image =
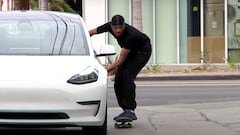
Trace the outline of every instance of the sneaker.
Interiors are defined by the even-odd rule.
[[[135,115],[134,111],[130,110],[125,110],[125,111],[115,118],[115,120],[122,119],[126,119],[124,118],[132,120],[137,120],[136,113]]]
[[[118,118],[119,117],[122,115],[123,115],[124,112],[122,112],[122,113],[114,117],[113,119],[116,121]]]

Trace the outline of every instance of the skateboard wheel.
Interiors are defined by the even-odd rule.
[[[114,127],[115,125],[115,128],[132,128],[132,124],[130,123],[126,123],[122,122],[124,123],[115,123]]]

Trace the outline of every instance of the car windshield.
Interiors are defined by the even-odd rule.
[[[0,55],[89,55],[89,51],[83,29],[81,23],[61,21],[43,20],[0,20]]]

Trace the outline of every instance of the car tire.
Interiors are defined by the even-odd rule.
[[[105,118],[104,122],[102,126],[95,126],[83,127],[83,131],[85,134],[86,135],[107,135],[107,110],[106,108]]]

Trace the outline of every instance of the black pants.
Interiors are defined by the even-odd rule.
[[[118,68],[115,74],[115,81],[114,86],[115,92],[119,106],[124,110],[127,109],[135,110],[137,105],[135,98],[136,98],[136,91],[135,93],[136,86],[134,82],[136,78],[137,75],[141,70],[147,63],[151,55],[151,45],[150,43],[146,43],[146,47],[147,46],[142,52],[140,51],[134,55],[132,55],[126,58],[126,59]]]

